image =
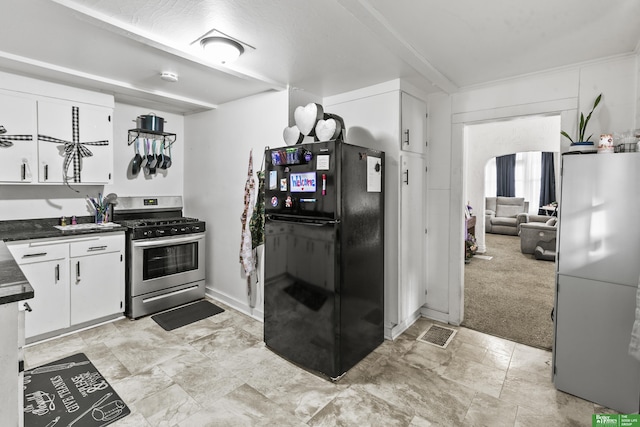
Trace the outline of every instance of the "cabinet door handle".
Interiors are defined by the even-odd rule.
[[[101,246],[96,246],[90,247],[89,246],[88,251],[96,251],[105,250],[107,247],[107,245],[103,245]]]
[[[32,312],[32,308],[30,306],[27,302],[24,302],[23,307],[24,305],[25,310],[29,312]]]
[[[408,169],[404,172],[403,173],[406,177],[404,181],[403,182],[407,185],[409,185],[409,171]]]
[[[41,252],[39,253],[24,254],[22,257],[23,258],[30,258],[35,257],[46,256],[47,254],[47,252]]]
[[[77,283],[81,280],[80,275],[80,261],[77,261],[76,266],[76,283]]]
[[[58,263],[55,268],[55,282],[57,283],[60,279],[60,266]]]
[[[46,163],[44,166],[44,179],[45,181],[48,180],[48,166]]]
[[[26,164],[24,163],[22,163],[21,168],[21,179],[24,181],[26,178]]]
[[[410,144],[410,130],[408,129],[407,128],[404,132],[406,138],[403,142],[408,145]]]

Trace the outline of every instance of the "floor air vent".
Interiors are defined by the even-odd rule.
[[[456,330],[435,325],[432,325],[418,337],[417,340],[423,342],[442,348],[446,348],[453,338],[456,332]]]

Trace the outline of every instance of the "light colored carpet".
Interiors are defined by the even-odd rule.
[[[487,250],[483,255],[493,257],[489,260],[474,257],[465,266],[464,317],[463,326],[492,335],[502,337],[526,345],[547,349],[551,349],[553,340],[553,323],[550,317],[554,302],[555,284],[555,262],[537,260],[531,255],[522,254],[520,250],[520,237],[514,236],[492,234],[486,233]]]

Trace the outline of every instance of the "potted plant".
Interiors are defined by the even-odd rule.
[[[595,100],[592,108],[586,118],[585,118],[583,113],[580,114],[580,120],[577,138],[576,138],[575,142],[565,131],[561,131],[561,135],[565,137],[571,141],[571,145],[593,145],[593,142],[590,140],[593,134],[589,135],[586,139],[584,138],[587,126],[593,112],[600,102],[602,97],[601,93]]]

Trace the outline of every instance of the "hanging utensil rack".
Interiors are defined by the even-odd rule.
[[[137,128],[128,130],[128,145],[132,145],[137,139],[142,138],[154,139],[154,140],[163,142],[165,147],[168,148],[176,141],[176,134],[174,133],[160,132]]]

